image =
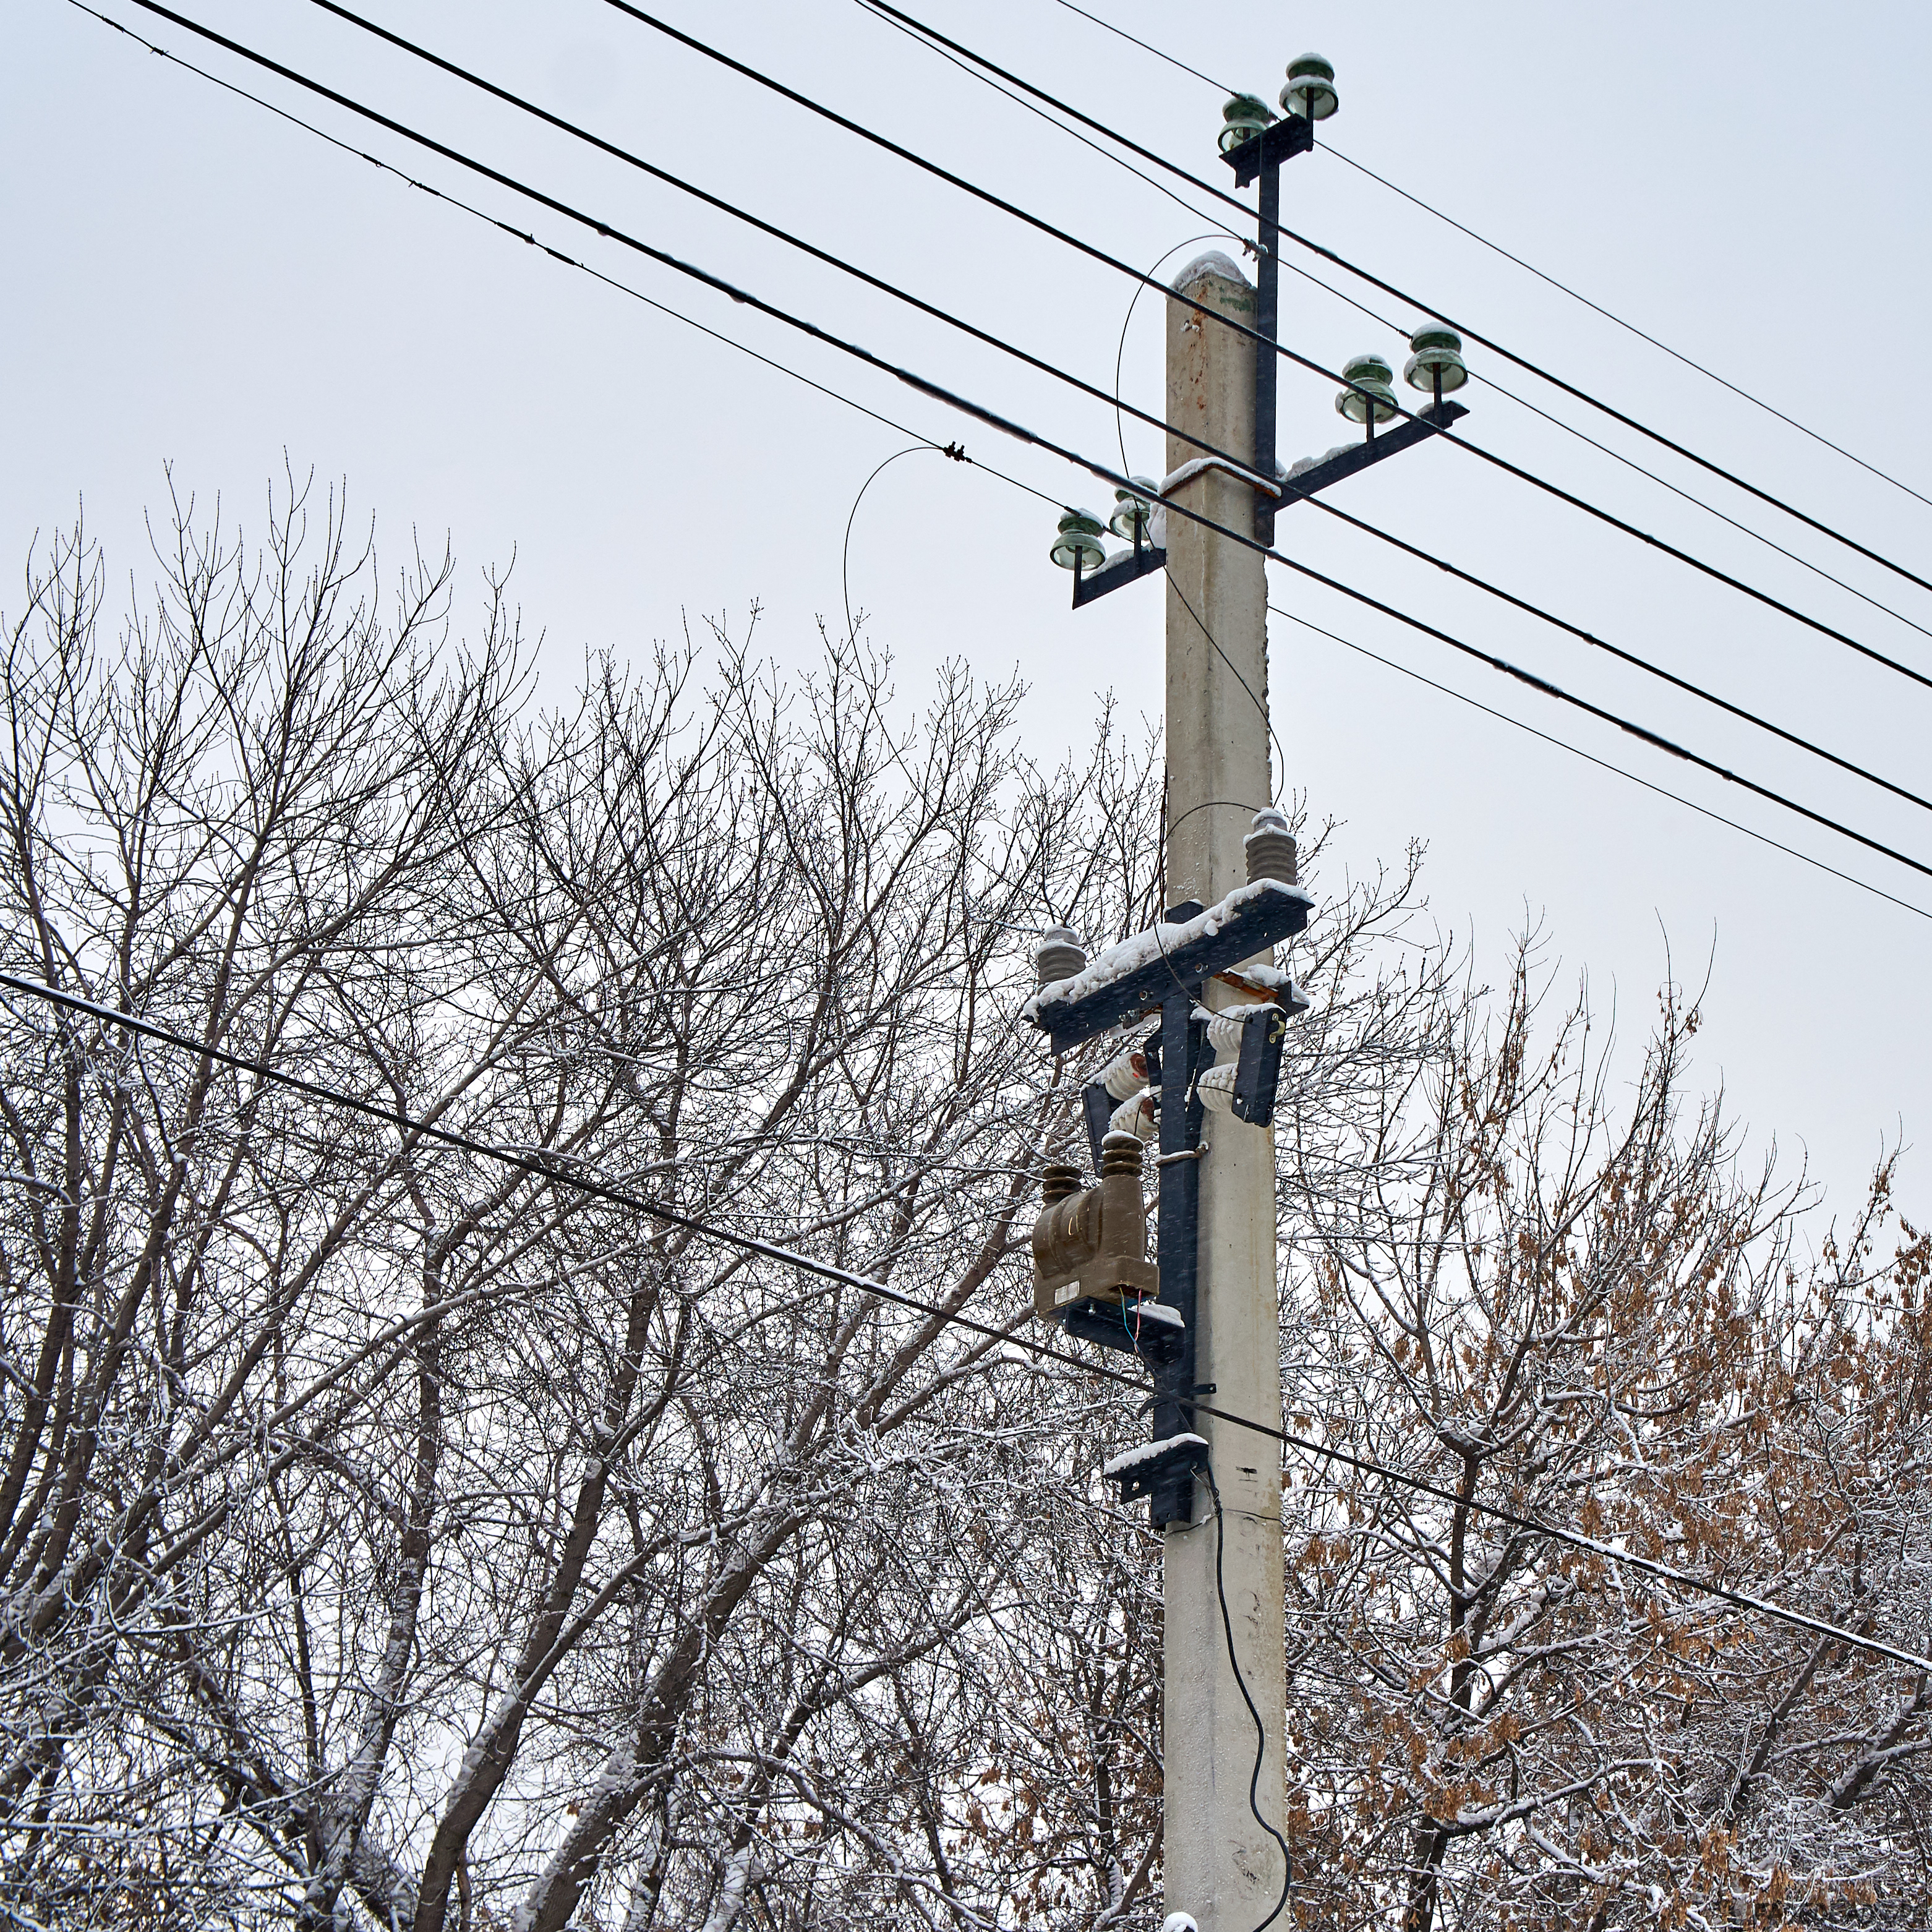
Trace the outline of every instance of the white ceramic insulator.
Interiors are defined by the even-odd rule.
[[[1198,1097],[1204,1108],[1213,1112],[1232,1114],[1236,1067],[1232,1064],[1213,1066],[1201,1072],[1196,1083]]]
[[[1126,1100],[1142,1090],[1146,1083],[1146,1064],[1144,1055],[1137,1048],[1122,1054],[1106,1067],[1099,1078],[1110,1096],[1118,1101]]]
[[[1156,1130],[1154,1103],[1150,1091],[1145,1089],[1123,1102],[1109,1118],[1109,1131],[1133,1134],[1144,1142],[1153,1138]]]
[[[1217,1013],[1210,1022],[1208,1030],[1208,1039],[1219,1060],[1228,1060],[1238,1054],[1244,1029],[1240,1018]]]

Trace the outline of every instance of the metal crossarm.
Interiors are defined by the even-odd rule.
[[[1045,988],[1022,1008],[1022,1016],[1048,1034],[1054,1053],[1064,1053],[1130,1018],[1158,1008],[1179,988],[1196,998],[1201,982],[1269,950],[1305,928],[1315,902],[1306,890],[1274,880],[1264,880],[1238,889],[1220,902],[1183,920],[1168,920],[1108,950],[1078,975]]]

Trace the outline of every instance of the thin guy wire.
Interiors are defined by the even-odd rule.
[[[1932,583],[1653,429],[1493,340],[1346,259],[1334,250],[1283,225],[1280,235],[1461,334],[1574,398],[1916,584],[1932,590]],[[1251,218],[1253,211],[1230,193],[1142,145],[889,4],[889,0],[867,0],[867,4],[907,22],[930,38],[1129,151]],[[606,3],[634,14],[625,0],[606,0]]]
[[[1125,448],[1122,398],[1124,350],[1133,314],[1144,284],[1136,287],[1130,298],[1118,343],[1114,389],[1117,436],[1124,471],[1132,469]],[[1207,232],[1187,238],[1165,251],[1148,271],[1150,278],[1157,276],[1161,268],[1180,250],[1209,239],[1229,239],[1242,246],[1240,238],[1224,229]]]
[[[1932,911],[1900,898],[1754,828],[1736,820],[1499,710],[1282,608],[1270,604],[1268,610],[1426,687],[1687,808],[1921,917],[1932,921]]]
[[[1932,508],[1932,499],[1684,353],[1378,173],[1324,141],[1318,144],[1324,151],[1625,331],[1916,500]]]
[[[1010,436],[1048,452],[1119,488],[1134,489],[1132,478],[882,357],[736,285],[572,206],[168,10],[154,0],[134,0],[140,5],[478,175],[877,370]],[[1460,640],[1438,628],[1330,577],[1176,501],[1168,501],[1167,509],[1458,650],[1703,769],[1926,875],[1932,876],[1931,866],[1680,746]],[[85,12],[82,0],[69,1]]]
[[[0,970],[0,986],[206,1059],[417,1136],[651,1216],[672,1226],[884,1299],[994,1340],[1025,1348],[1037,1358],[1058,1361],[1144,1394],[1148,1385],[1136,1377],[1035,1342],[1018,1343],[1011,1330],[987,1324],[776,1244],[725,1229],[644,1197],[554,1168],[548,1161],[481,1141],[222,1048],[40,982]],[[1673,1584],[1931,1673],[1931,1659],[1751,1594],[1717,1584],[1564,1527],[1467,1497],[1421,1478],[1301,1436],[1194,1400],[1187,1407],[1244,1430],[1516,1528],[1633,1568]]]
[[[1074,4],[1072,0],[1058,0],[1058,4],[1169,64],[1228,95],[1239,91],[1220,82],[1149,43],[1128,32],[1116,25]]]
[[[1271,791],[1270,804],[1277,804],[1286,777],[1286,751],[1272,723],[1267,706],[1220,644],[1192,606],[1169,565],[1162,564],[1164,574],[1200,633],[1254,704],[1280,758],[1281,776]]]
[[[842,547],[842,592],[847,621],[848,639],[856,638],[849,593],[849,556],[850,539],[857,510],[872,483],[888,466],[903,457],[932,448],[933,446],[922,440],[887,456],[870,472],[855,495],[844,530]]]

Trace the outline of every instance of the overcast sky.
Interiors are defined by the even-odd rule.
[[[71,520],[82,500],[123,584],[146,574],[143,512],[176,484],[257,523],[284,458],[336,482],[397,556],[448,533],[463,566],[466,618],[480,608],[482,572],[515,557],[514,587],[550,692],[567,692],[588,650],[645,652],[705,613],[735,628],[755,602],[765,646],[784,663],[808,663],[817,621],[841,626],[841,541],[870,470],[908,439],[154,57],[62,0],[17,0],[1,64],[6,460],[0,464],[0,562],[8,586],[36,533]],[[909,0],[907,10],[1172,158],[1219,179],[1213,140],[1229,83],[1274,97],[1287,60],[1310,46],[1334,62],[1342,100],[1322,133],[1340,151],[1931,496],[1918,390],[1929,299],[1923,209],[1932,13],[1921,4],[1098,4],[1093,10],[1214,77],[1210,86],[1048,0]],[[1668,960],[1700,982],[1708,965],[1696,1076],[1725,1089],[1754,1144],[1808,1158],[1841,1201],[1862,1184],[1882,1140],[1927,1135],[1932,1034],[1923,1013],[1931,924],[1277,618],[1270,632],[1276,722],[1312,812],[1346,820],[1328,880],[1426,845],[1432,916],[1491,965],[1531,922],[1640,1038]],[[591,1],[366,0],[370,14],[452,58],[1088,380],[1109,387],[1132,284]],[[1932,784],[1924,752],[1932,694],[1447,447],[1417,452],[1346,486],[1348,508],[1915,789]],[[1108,460],[1118,458],[1112,407],[1079,395],[472,92],[298,0],[184,0],[178,10],[1052,435]],[[1162,598],[1154,584],[1074,615],[1048,562],[1053,512],[970,466],[920,455],[894,464],[868,493],[851,536],[853,600],[916,700],[938,664],[961,656],[988,676],[1018,669],[1032,694],[1023,713],[1029,746],[1049,757],[1088,732],[1104,694],[1130,719],[1158,712]],[[1558,293],[1334,156],[1298,159],[1286,172],[1284,218],[1318,241],[1904,564],[1932,576],[1932,510]],[[1226,212],[1180,207],[848,0],[659,0],[666,19],[1117,254],[1148,267]],[[1471,437],[1864,641],[1932,670],[1932,596],[1594,416],[1473,344],[1471,365],[1846,584],[1837,586],[1529,413],[1472,384]],[[1295,556],[1932,861],[1932,817],[1725,718],[1304,508],[1282,519],[1280,541]],[[149,38],[926,436],[1064,501],[1103,502],[1104,489],[998,435],[118,1],[98,5]],[[1275,566],[1274,602],[1489,705],[1924,908],[1932,881],[1698,774]],[[1376,310],[1375,320],[1306,279],[1285,281],[1283,336],[1328,367],[1362,349],[1396,356],[1420,316],[1307,254],[1290,258]],[[1280,447],[1286,460],[1338,441],[1333,384],[1285,370]],[[1161,397],[1158,304],[1135,313],[1124,363],[1126,394],[1156,411]],[[1158,472],[1156,434],[1130,425],[1135,470]],[[1930,1163],[1908,1160],[1905,1198],[1922,1208]]]

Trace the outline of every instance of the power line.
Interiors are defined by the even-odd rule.
[[[1132,266],[856,122],[757,70],[630,4],[630,0],[605,0],[605,3],[627,16],[870,142],[1141,284],[1150,280]],[[1450,443],[1616,529],[1732,588],[1928,688],[1932,688],[1932,676],[1918,671],[1880,651],[1645,531],[1480,446],[1471,443],[1445,428],[1436,431]],[[1046,95],[886,3],[887,0],[865,0],[867,6],[904,21],[1004,79],[1011,80],[1070,114],[1078,112]],[[1354,387],[1344,376],[1284,344],[1274,342],[1228,317],[1216,314],[1214,319],[1238,334],[1249,337],[1264,348],[1324,379]],[[1284,227],[1279,232],[1430,315],[1438,313],[1348,263],[1334,253]],[[1615,416],[1618,412],[1517,357],[1461,323],[1449,322],[1468,336],[1595,406]],[[1736,478],[1729,478],[1856,549],[1864,549],[1855,543]],[[1162,164],[1248,215],[1252,212],[1234,197],[1163,160]],[[134,3],[188,27],[190,31],[207,32],[157,4],[157,0],[134,0]],[[1892,564],[1876,553],[1866,550],[1862,553],[1931,590],[1932,582]],[[1089,125],[1156,160],[1161,159],[1084,116],[1078,116]],[[1202,304],[1172,290],[1162,290],[1202,314],[1212,314]],[[1409,420],[1418,420],[1416,412],[1398,405],[1398,412]],[[1660,436],[1657,439],[1688,457],[1692,453]],[[224,45],[246,54],[234,44],[210,34]],[[1643,426],[1628,418],[1618,418],[1642,430]],[[316,0],[316,4],[332,6],[330,0]],[[292,74],[298,84],[310,85]],[[1730,472],[1718,470],[1728,478]]]
[[[944,445],[776,359],[605,273],[380,158],[352,146],[286,110],[151,42],[76,0],[70,4],[151,52],[307,132],[345,154],[362,160],[521,243],[538,248],[545,256],[763,365],[900,434],[920,438],[919,446],[950,454],[958,446]],[[1276,614],[1491,716],[1909,912],[1932,919],[1932,914],[1813,856],[1497,710],[1279,607],[1269,606]],[[1044,503],[1057,506],[1059,500],[992,465],[975,461],[960,449],[957,460],[973,463],[982,472]]]
[[[496,1146],[238,1054],[41,982],[0,970],[0,987],[376,1120],[403,1134],[441,1144],[629,1210],[683,1230],[880,1298],[992,1340],[1024,1348],[1036,1358],[1057,1361],[1142,1394],[1147,1386],[1139,1378],[1036,1342],[1017,1342],[1011,1329],[993,1326],[774,1242],[723,1228],[651,1198],[559,1168],[553,1160]],[[1193,1411],[1450,1504],[1630,1567],[1675,1585],[1924,1671],[1932,1672],[1932,1660],[1756,1596],[1712,1582],[1565,1527],[1461,1495],[1418,1477],[1274,1426],[1190,1400]]]
[[[1058,0],[1058,4],[1171,65],[1228,95],[1239,91],[1226,86],[1100,16],[1074,4],[1072,0]]]
[[[1499,710],[1282,608],[1270,604],[1268,610],[1346,649],[1568,754],[1664,798],[1920,917],[1932,920],[1932,911],[1898,898],[1868,882],[1718,812]]]
[[[331,0],[311,0],[321,10],[549,125],[850,276],[1097,400],[1109,400],[1107,391],[914,295],[689,182]],[[1591,633],[1316,498],[1309,499],[1320,508],[1410,554],[1425,560],[1523,611],[1592,644],[1837,766],[1929,811],[1931,801],[1640,657],[1604,643]],[[1244,460],[1120,398],[1117,356],[1117,382],[1111,398],[1116,407],[1185,442],[1246,468]],[[286,68],[263,61],[284,76],[314,86]],[[339,104],[354,106],[345,97],[317,88]],[[1153,276],[1136,274],[1138,286],[1152,285]],[[249,53],[232,42],[223,43],[234,51]]]
[[[1923,809],[1932,812],[1932,800],[1877,774],[1637,654],[1610,643],[1591,632],[1342,508],[1318,494],[1304,499],[1316,508],[1437,569],[1673,687]]]
[[[1098,400],[1110,402],[1142,422],[1208,453],[1251,470],[1249,460],[1220,449],[1165,419],[1120,400],[1118,395],[1015,344],[800,236],[796,232],[765,220],[736,202],[720,196],[348,9],[334,0],[310,0],[320,9],[603,153],[899,302]],[[222,43],[231,50],[259,59],[234,42]],[[284,76],[309,86],[288,69],[273,68]]]
[[[418,145],[831,347],[1025,443],[1042,449],[1119,488],[1134,489],[1132,478],[872,352],[703,268],[664,250],[190,20],[175,14],[153,0],[134,0],[141,6]],[[1168,511],[1229,538],[1352,598],[1436,638],[1706,770],[1929,877],[1932,868],[1888,845],[1570,694],[1384,602],[1177,502],[1168,502]],[[93,13],[79,0],[70,0],[82,10]]]
[[[1921,502],[1932,507],[1931,499],[1667,344],[1341,151],[1328,140],[1316,144],[1324,152],[1659,350]],[[1168,64],[1228,96],[1240,91],[1214,80],[1163,50],[1069,0],[1055,0],[1057,4]]]
[[[970,67],[965,61],[926,40],[910,28],[872,8],[870,0],[856,0],[856,4],[880,23],[899,33],[928,52],[934,53],[977,82],[985,86],[1098,155],[1113,166],[1119,166],[1197,220],[1213,220],[1160,182],[1094,140],[1055,119],[1053,116],[1021,95]]]
[[[1634,418],[1621,410],[1342,256],[1336,251],[1283,225],[1280,235],[1436,321],[1442,322],[1544,381],[1922,588],[1932,590],[1932,580],[1924,578]],[[1234,196],[1006,69],[884,0],[866,0],[866,5],[905,22],[937,44],[951,50],[985,71],[1015,86],[1128,151],[1252,218],[1253,211]],[[605,0],[622,11],[637,14],[626,0]]]
[[[1932,508],[1932,499],[1682,352],[1376,172],[1325,141],[1317,144],[1324,151],[1364,175],[1671,358],[1922,503]]]
[[[823,383],[582,261],[540,242],[533,236],[365,151],[362,150],[280,106],[155,44],[80,0],[68,0],[68,4],[155,56],[298,128],[352,158],[361,160],[514,239],[670,319],[901,434],[919,437],[921,433]],[[1058,500],[995,470],[989,473],[1050,505]],[[943,453],[950,446],[921,436],[923,445]],[[962,451],[958,460],[973,462]]]

